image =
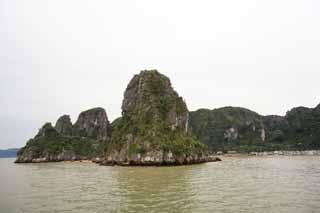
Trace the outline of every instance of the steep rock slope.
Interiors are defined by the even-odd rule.
[[[189,130],[189,113],[186,105],[183,99],[174,91],[168,78],[155,70],[149,71],[142,71],[139,75],[135,75],[128,85],[124,94],[124,98],[122,106],[122,117],[113,122],[112,140],[106,150],[106,157],[105,164],[138,165],[185,164],[202,162],[206,161],[205,151],[206,147],[202,144],[194,139]]]
[[[64,115],[60,117],[57,121],[55,127],[56,130],[62,135],[68,136],[72,136],[73,127],[72,126],[71,120],[69,115]]]
[[[81,113],[80,114],[77,121],[76,122],[73,126],[73,136],[86,137],[87,137],[99,140],[105,140],[111,135],[111,131],[110,126],[106,112],[103,108],[94,108],[89,110],[88,110]]]

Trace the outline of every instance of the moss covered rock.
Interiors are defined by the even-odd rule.
[[[238,107],[227,107],[211,110],[205,109],[201,109],[190,113],[190,126],[197,137],[202,142],[208,145],[210,150],[215,151],[226,151],[235,150],[241,152],[270,151],[279,150],[295,150],[320,149],[320,116],[319,105],[315,108],[297,107],[287,112],[285,116],[270,115],[264,116],[250,110]]]
[[[142,71],[139,75],[135,75],[128,85],[124,94],[124,98],[122,106],[122,117],[116,120],[113,124],[112,138],[106,149],[106,157],[105,164],[138,165],[184,164],[189,163],[204,162],[206,159],[205,155],[206,147],[192,136],[189,130],[189,113],[185,102],[172,87],[169,79],[154,69],[149,71]]]
[[[252,144],[261,144],[266,140],[265,133],[265,126],[262,119],[262,116],[248,109],[237,107],[225,107],[213,110],[201,109],[190,113],[190,126],[195,135],[200,139],[200,141],[208,145],[211,150],[215,151],[239,150],[241,145],[243,149]]]
[[[49,123],[44,124],[35,137],[29,140],[25,146],[26,147],[21,148],[17,154],[17,158],[16,163],[31,163],[44,162],[61,161],[78,160],[102,158],[103,157],[106,144],[110,138],[110,128],[108,119],[105,110],[101,108],[94,108],[81,113],[75,125],[72,124],[69,116],[65,115],[60,117],[57,121],[55,127],[54,127]]]

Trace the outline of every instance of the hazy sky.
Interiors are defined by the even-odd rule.
[[[17,147],[23,146],[28,138],[33,137],[44,122],[49,121],[54,123],[61,114],[70,114],[73,122],[81,111],[98,106],[105,107],[110,121],[121,115],[121,105],[123,94],[127,84],[134,74],[144,69],[156,69],[170,77],[173,85],[180,95],[184,97],[190,110],[201,108],[216,108],[229,105],[249,108],[261,114],[285,114],[287,110],[295,106],[315,107],[320,101],[320,0],[314,0],[229,0],[159,1],[147,0],[143,1],[123,0],[106,1],[82,0],[0,0],[0,148]]]

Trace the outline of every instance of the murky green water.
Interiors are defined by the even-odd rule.
[[[176,167],[142,167],[129,168],[119,167],[105,167],[87,163],[55,163],[33,164],[13,164],[13,159],[0,159],[0,213],[21,212],[154,212],[303,212],[320,212],[320,157],[274,157],[222,158],[225,161],[200,165]]]

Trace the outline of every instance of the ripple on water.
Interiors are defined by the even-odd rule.
[[[103,167],[93,164],[85,163],[14,164],[12,159],[0,159],[0,167],[2,172],[0,176],[1,197],[0,201],[1,211],[8,212],[121,212],[125,211],[136,212],[210,212],[214,211],[225,212],[317,212],[320,207],[320,157],[279,157],[224,158],[222,162],[210,163],[199,165],[175,167]]]

